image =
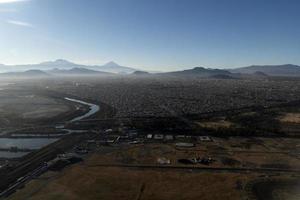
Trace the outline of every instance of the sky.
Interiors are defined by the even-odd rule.
[[[0,64],[27,64],[59,59],[65,59],[82,64],[100,65],[113,60],[121,65],[148,70],[168,71],[189,68],[199,66],[215,68],[230,68],[246,66],[256,64],[283,64],[290,63],[300,65],[300,0],[295,0],[0,0]]]

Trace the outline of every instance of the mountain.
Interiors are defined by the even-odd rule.
[[[44,71],[47,70],[51,70],[56,68],[58,69],[65,70],[69,70],[75,68],[83,68],[92,70],[97,71],[113,73],[124,74],[128,74],[132,73],[138,70],[133,68],[118,65],[118,64],[114,62],[110,62],[104,65],[100,66],[95,65],[95,66],[77,64],[66,60],[60,59],[58,59],[54,61],[43,62],[38,64],[18,65],[0,65],[0,72],[9,72],[13,71],[20,72],[33,69],[39,69]]]
[[[104,72],[97,71],[84,68],[80,68],[77,67],[70,69],[60,69],[56,68],[48,71],[47,72],[54,75],[71,76],[85,76],[102,75],[112,75],[112,73]]]
[[[0,73],[0,76],[9,77],[29,77],[27,78],[32,77],[48,77],[51,75],[41,70],[37,70],[33,69],[32,70],[28,70],[23,72],[12,72]]]
[[[105,76],[109,75],[113,75],[112,73],[96,71],[84,68],[61,69],[56,68],[54,69],[45,71],[39,70],[29,70],[22,72],[12,72],[0,73],[1,78],[2,77],[25,78],[43,77],[56,76],[101,76],[101,75]]]
[[[180,71],[171,72],[163,73],[164,75],[179,76],[191,76],[207,78],[222,77],[227,79],[231,77],[233,78],[234,74],[228,71],[219,69],[213,69],[201,67],[194,67],[196,68]]]
[[[68,73],[72,75],[77,74],[95,74],[99,72],[103,74],[107,73],[124,74],[133,74],[140,75],[142,72],[145,76],[145,71],[143,71],[133,68],[120,65],[112,61],[107,63],[104,65],[84,65],[73,63],[69,61],[61,59],[58,59],[54,61],[43,62],[38,64],[16,65],[6,65],[0,64],[0,72],[24,72],[30,70],[35,69],[48,72],[52,74],[68,74]],[[154,73],[158,75],[181,76],[190,76],[218,78],[228,79],[231,78],[247,77],[251,74],[251,77],[281,76],[300,76],[300,66],[289,64],[284,65],[256,65],[227,70],[206,68],[202,67],[196,67],[192,69],[185,70],[172,72],[162,73]]]
[[[105,64],[106,65],[98,66],[89,66],[88,68],[90,69],[102,71],[106,72],[122,74],[130,74],[136,71],[138,71],[139,70],[130,67],[122,66],[121,66],[116,63],[112,61]]]
[[[232,69],[229,71],[235,73],[250,74],[254,74],[257,72],[263,73],[263,74],[271,76],[300,76],[300,66],[296,65],[288,64],[284,64],[286,65],[256,65],[245,67],[233,69]]]
[[[145,76],[146,75],[150,75],[150,73],[145,71],[136,71],[131,74],[136,75],[140,75]]]
[[[263,77],[267,77],[269,76],[265,73],[260,71],[257,71],[252,74],[258,76]]]
[[[13,72],[23,72],[28,70],[37,69],[44,71],[54,69],[52,68],[66,69],[70,69],[76,67],[83,67],[83,65],[79,65],[65,60],[59,59],[58,60],[46,62],[43,62],[38,64],[34,64],[16,65],[4,65],[0,66],[0,71]]]
[[[69,69],[77,67],[78,68],[84,67],[84,65],[80,65],[70,62],[66,60],[60,59],[58,59],[54,61],[43,62],[39,64],[36,65],[40,66],[43,69],[51,69],[55,68],[64,69]]]

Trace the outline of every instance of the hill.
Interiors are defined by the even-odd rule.
[[[105,64],[106,65],[98,66],[89,66],[88,68],[90,69],[102,71],[106,72],[122,74],[130,74],[136,71],[138,71],[139,70],[130,67],[122,66],[112,61]]]
[[[219,69],[213,69],[201,67],[194,67],[196,68],[181,71],[177,71],[171,72],[163,73],[164,75],[179,76],[193,76],[207,78],[219,77],[226,78],[224,77],[229,78],[234,76],[234,74],[228,71]]]
[[[85,76],[90,75],[88,76],[95,75],[111,75],[111,73],[98,71],[88,69],[84,68],[80,68],[77,67],[70,69],[60,69],[56,68],[48,71],[48,73],[55,75],[70,76]]]
[[[22,72],[14,72],[0,73],[0,76],[9,77],[47,77],[51,75],[41,70],[37,70],[33,69],[34,70],[29,70]]]
[[[257,72],[263,73],[263,74],[271,76],[300,76],[300,66],[296,65],[288,64],[284,65],[256,65],[245,67],[233,69],[232,69],[229,71],[235,73],[250,74],[254,74]]]
[[[136,75],[142,75],[142,76],[146,75],[150,75],[150,73],[145,71],[136,71],[131,74]]]

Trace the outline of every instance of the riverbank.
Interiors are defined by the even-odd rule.
[[[62,134],[54,134],[56,133],[46,135],[44,134],[33,134],[31,133],[27,134],[23,133],[15,134],[17,133],[11,134],[9,138],[0,138],[0,149],[6,149],[6,151],[0,151],[0,158],[17,158],[26,155],[26,153],[18,151],[18,149],[25,149],[36,150],[41,148],[58,140],[58,138],[62,137],[69,134],[76,133],[81,133],[85,131],[81,130],[74,130],[64,129],[64,125],[60,126],[55,126],[55,129],[66,133]],[[73,102],[87,106],[89,106],[89,110],[85,113],[70,120],[70,124],[92,116],[100,110],[100,106],[90,103],[72,98],[64,97],[65,100]],[[7,151],[7,149],[16,149],[16,151]]]

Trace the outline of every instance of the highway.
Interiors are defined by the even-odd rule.
[[[8,188],[2,192],[0,194],[0,198],[2,199],[6,197],[14,192],[19,188],[20,188],[26,184],[26,182],[27,182],[43,173],[48,170],[48,166],[45,162],[45,164],[41,166],[24,176],[20,178],[12,185]]]

